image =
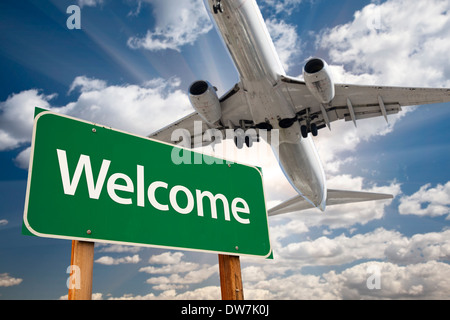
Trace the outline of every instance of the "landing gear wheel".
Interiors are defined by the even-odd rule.
[[[223,7],[220,1],[218,1],[218,3],[214,5],[213,4],[213,8],[214,14],[220,13],[218,12],[222,13],[224,12]]]
[[[245,143],[248,148],[251,148],[253,144],[253,138],[249,136],[246,135],[245,138]]]
[[[307,138],[308,136],[308,130],[307,126],[303,125],[301,127],[301,133],[303,138]]]
[[[244,141],[243,137],[239,136],[235,136],[234,139],[235,144],[238,149],[242,149],[243,147]]]
[[[311,130],[310,130],[313,136],[315,137],[319,134],[318,133],[317,125],[313,123],[312,125],[311,123]]]

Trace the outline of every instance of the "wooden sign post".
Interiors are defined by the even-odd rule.
[[[244,296],[243,289],[241,273],[240,260],[239,256],[224,255],[218,254],[219,264],[220,280],[222,300],[244,300]]]
[[[68,300],[91,300],[92,298],[93,266],[94,258],[94,242],[77,241],[73,239],[72,243],[71,262],[71,271],[69,284]],[[75,279],[71,278],[75,277]]]

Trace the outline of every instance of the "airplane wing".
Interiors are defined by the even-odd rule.
[[[323,128],[334,121],[342,119],[346,121],[353,121],[356,126],[356,120],[382,116],[387,120],[387,115],[398,113],[403,106],[410,106],[428,104],[441,103],[450,101],[450,89],[441,89],[375,86],[335,84],[335,96],[331,103],[327,105],[323,105],[317,101],[307,88],[305,82],[299,79],[291,77],[283,76],[280,84],[283,91],[294,106],[302,124],[306,124],[306,120],[309,115],[311,123],[315,123],[318,129]]]
[[[335,84],[335,96],[331,103],[324,105],[318,102],[308,89],[304,81],[294,77],[282,76],[278,85],[293,105],[301,123],[306,125],[308,116],[311,124],[315,123],[318,129],[324,128],[332,122],[339,120],[353,121],[356,126],[356,120],[383,116],[387,121],[387,115],[395,114],[401,111],[403,106],[408,106],[450,102],[450,89],[374,86]],[[223,130],[241,127],[242,121],[252,123],[252,117],[241,84],[237,83],[229,92],[220,98],[222,113],[221,127],[215,129]],[[203,145],[211,144],[211,141],[202,141],[203,133],[211,127],[201,119],[197,112],[193,113],[149,135],[151,138],[170,143],[177,143],[171,140],[172,132],[176,129],[180,128],[188,130],[191,140],[191,147],[194,147],[194,142],[201,141]],[[202,129],[195,131],[193,126],[196,121],[202,121]]]
[[[390,194],[386,194],[363,192],[337,190],[327,189],[327,206],[342,204],[354,203],[361,202],[377,200],[391,199],[394,197]],[[295,196],[295,197],[288,200],[273,208],[268,211],[268,215],[271,216],[304,210],[314,208],[314,206],[300,195]]]
[[[238,83],[229,91],[219,99],[221,105],[222,115],[222,126],[215,129],[222,130],[230,128],[238,127],[241,121],[252,118],[242,89],[240,83]],[[171,140],[172,132],[176,129],[185,129],[190,133],[191,147],[194,147],[194,142],[201,141],[203,146],[211,143],[211,141],[202,141],[203,133],[207,130],[211,128],[200,116],[197,112],[193,112],[185,117],[180,119],[169,125],[149,135],[148,137],[168,143],[177,143]],[[202,130],[194,130],[194,122],[202,122]]]
[[[176,141],[172,141],[171,139],[173,131],[177,129],[187,129],[191,134],[190,138],[193,144],[194,138],[195,138],[194,133],[194,121],[202,121],[202,133],[208,129],[207,123],[203,121],[197,112],[194,112],[190,114],[149,135],[148,137],[161,141],[169,143],[176,143]]]

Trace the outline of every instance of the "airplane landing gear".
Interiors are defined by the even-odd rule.
[[[235,130],[234,142],[236,146],[238,149],[242,149],[244,147],[244,143],[247,148],[251,148],[252,147],[254,142],[260,142],[260,136],[254,130],[254,133],[248,132],[244,132],[244,130],[240,128],[239,128]]]
[[[302,125],[301,128],[301,133],[303,138],[307,138],[309,132],[311,132],[311,133],[314,137],[318,135],[318,129],[315,123],[313,123],[309,125],[309,127],[305,125]]]
[[[213,8],[214,14],[218,14],[219,12],[222,13],[224,12],[222,2],[221,4],[221,0],[217,0],[217,3],[213,5]]]

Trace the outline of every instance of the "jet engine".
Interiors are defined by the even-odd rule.
[[[303,74],[306,85],[309,90],[318,101],[323,104],[327,104],[332,101],[335,95],[335,90],[334,83],[331,78],[329,72],[327,63],[323,60],[318,58],[313,58],[308,61],[304,67]]]
[[[220,103],[217,95],[216,90],[211,84],[206,81],[200,80],[202,81],[197,81],[192,84],[189,89],[189,98],[192,105],[204,121],[211,125],[216,125],[221,118],[222,114]]]

